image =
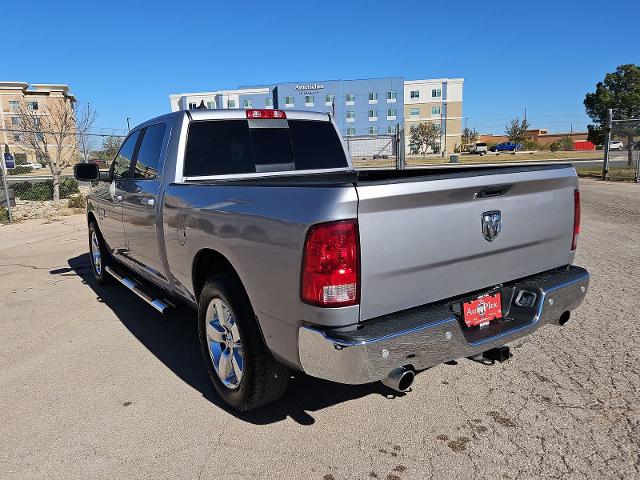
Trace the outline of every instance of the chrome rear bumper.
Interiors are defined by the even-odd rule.
[[[535,293],[537,297],[533,306],[523,309],[511,303],[504,320],[491,325],[484,335],[482,329],[466,329],[458,314],[454,313],[452,306],[459,305],[462,297],[393,314],[363,322],[358,329],[348,332],[331,331],[305,326],[299,328],[299,352],[301,365],[308,375],[347,384],[359,384],[377,381],[386,377],[390,371],[402,366],[409,366],[419,370],[458,358],[473,356],[525,336],[546,324],[558,325],[563,314],[578,307],[585,297],[589,282],[589,273],[581,267],[568,266],[506,284],[500,288],[511,293],[510,302],[514,302],[517,292],[522,290]]]

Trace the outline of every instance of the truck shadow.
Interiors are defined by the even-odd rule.
[[[122,286],[100,286],[92,275],[89,254],[85,254],[68,259],[69,268],[63,268],[50,271],[52,275],[64,275],[72,272],[82,278],[83,282],[95,292],[97,300],[108,306],[128,330],[153,354],[186,383],[200,392],[211,403],[242,420],[259,425],[281,421],[289,417],[301,425],[311,425],[316,421],[310,413],[347,401],[374,394],[391,399],[404,395],[393,391],[379,383],[354,386],[339,384],[311,377],[299,372],[294,373],[287,393],[280,401],[245,414],[230,410],[218,396],[206,372],[198,345],[197,324],[195,311],[186,306],[179,306],[164,315],[159,314]]]

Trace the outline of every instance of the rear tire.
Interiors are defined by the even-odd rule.
[[[109,285],[113,283],[113,277],[106,272],[105,268],[111,264],[111,258],[105,243],[95,222],[92,220],[89,224],[89,243],[91,266],[92,272],[95,279],[100,285]]]
[[[264,343],[256,318],[247,296],[239,280],[227,273],[210,277],[206,282],[199,297],[198,319],[199,337],[203,359],[212,382],[219,395],[229,406],[238,411],[245,412],[275,401],[285,393],[289,382],[290,370],[275,360]]]

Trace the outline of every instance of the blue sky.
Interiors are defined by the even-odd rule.
[[[532,126],[561,131],[583,129],[588,121],[582,103],[585,93],[619,64],[640,62],[640,0],[598,2],[590,0],[519,2],[449,2],[411,1],[399,2],[304,0],[279,2],[145,1],[39,1],[5,3],[2,7],[2,41],[0,45],[0,80],[34,83],[68,83],[80,101],[89,101],[98,113],[95,129],[124,129],[129,116],[133,125],[169,110],[168,94],[288,81],[363,78],[399,75],[406,78],[465,77],[464,112],[469,126],[484,132],[502,133],[506,121],[526,111]]]

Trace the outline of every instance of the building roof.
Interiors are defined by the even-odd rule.
[[[55,92],[59,92],[67,98],[75,100],[75,96],[71,93],[68,85],[64,84],[29,84],[25,82],[10,82],[12,81],[4,82],[0,81],[0,89],[20,90],[24,93],[39,94],[37,93],[45,94]]]
[[[405,85],[410,84],[429,83],[433,82],[435,83],[439,82],[456,83],[464,83],[464,78],[460,77],[454,78],[449,78],[443,77],[441,78],[416,79],[412,80],[405,80]]]
[[[61,91],[67,93],[69,89],[68,85],[62,84],[31,84],[31,89],[41,91]]]
[[[9,89],[18,89],[23,90],[27,88],[28,84],[24,82],[10,82],[12,81],[4,82],[0,81],[0,88]]]

